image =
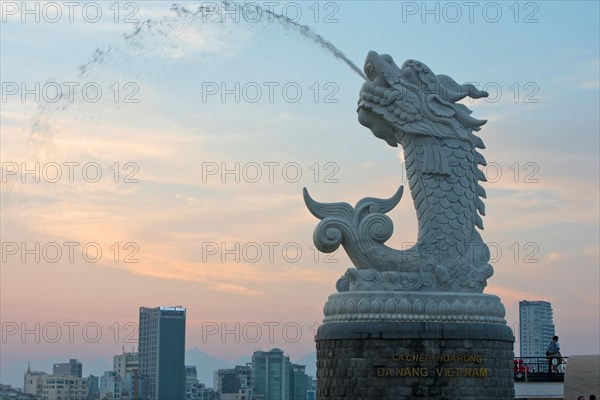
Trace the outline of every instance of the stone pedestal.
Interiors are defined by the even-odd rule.
[[[513,369],[513,347],[514,337],[511,330],[502,320],[504,310],[497,297],[483,294],[438,294],[378,292],[348,293],[333,294],[325,307],[326,318],[317,335],[317,372],[318,386],[317,399],[322,400],[406,400],[412,399],[465,400],[512,400],[514,396]],[[449,304],[447,309],[439,304]]]

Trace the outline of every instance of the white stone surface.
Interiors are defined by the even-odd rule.
[[[446,75],[436,75],[423,63],[408,59],[400,69],[390,56],[369,52],[364,69],[368,80],[362,87],[358,104],[358,121],[370,129],[374,135],[392,146],[402,145],[404,151],[410,191],[417,214],[419,231],[415,246],[407,250],[397,250],[384,245],[393,233],[393,222],[385,214],[396,206],[402,197],[402,187],[389,199],[364,198],[353,207],[346,203],[320,203],[312,199],[305,189],[304,196],[308,209],[321,221],[315,230],[314,243],[321,252],[333,252],[342,244],[356,268],[348,270],[337,284],[338,291],[380,291],[469,292],[482,293],[493,270],[489,263],[490,251],[475,228],[483,229],[485,191],[479,183],[486,178],[478,166],[485,165],[485,158],[476,150],[484,148],[483,142],[474,134],[486,121],[472,118],[470,110],[458,101],[468,96],[477,99],[488,95],[469,84],[460,85]]]
[[[380,291],[348,291],[330,295],[324,307],[324,322],[344,322],[363,321],[386,322],[390,321],[421,322],[472,322],[505,324],[505,309],[497,296],[484,294],[470,293],[439,293]]]

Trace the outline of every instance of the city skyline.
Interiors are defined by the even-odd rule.
[[[206,324],[203,334],[210,338],[214,336],[227,338],[243,342],[249,340],[256,343],[256,328],[264,330],[264,348],[255,348],[251,353],[240,353],[235,359],[221,359],[213,357],[197,348],[186,348],[185,355],[185,366],[192,365],[199,367],[204,374],[200,378],[202,383],[211,388],[212,382],[212,373],[218,369],[251,362],[253,352],[268,352],[274,349],[280,351],[271,344],[270,339],[276,336],[275,329],[279,324],[275,322],[268,322],[261,326],[255,323],[247,324],[243,326],[220,326],[211,322]],[[32,369],[42,371],[48,369],[53,372],[70,369],[76,370],[79,377],[91,375],[102,377],[103,373],[110,369],[123,378],[131,364],[137,367],[139,350],[139,324],[136,323],[136,340],[128,343],[128,348],[124,345],[119,349],[114,346],[113,351],[121,350],[123,353],[116,353],[108,358],[91,360],[82,357],[75,353],[69,353],[72,358],[68,363],[59,363],[66,355],[58,355],[54,358],[34,362]],[[31,369],[31,358],[20,360],[19,364],[25,362],[25,369],[21,370],[12,368],[8,374],[2,376],[9,376],[8,380],[0,382],[4,384],[10,384],[17,388],[21,385],[23,371]],[[138,308],[146,313],[159,310],[184,310],[187,314],[187,308],[179,306],[161,306],[149,307],[143,306]],[[314,351],[299,357],[293,357],[297,360],[310,360],[307,366],[309,371],[316,371],[316,355]],[[297,329],[303,328],[295,323],[288,327],[298,333]],[[296,336],[290,336],[291,341],[282,343],[292,344],[297,342]],[[88,346],[94,346],[94,342],[86,342]],[[62,328],[75,328],[68,324]],[[285,357],[290,358],[290,354],[286,350]],[[145,326],[150,322],[145,317]],[[210,376],[205,372],[210,369]],[[135,359],[130,358],[135,353]],[[91,371],[88,364],[92,364]],[[46,369],[41,366],[48,365]],[[200,360],[199,365],[195,360]],[[88,369],[84,368],[87,363]],[[26,334],[31,335],[32,331]],[[316,325],[311,328],[316,329]],[[44,330],[43,326],[40,330]]]
[[[71,358],[68,363],[54,363],[52,374],[42,371],[32,371],[29,364],[24,374],[24,386],[14,385],[12,389],[22,390],[25,395],[36,395],[50,400],[60,399],[63,393],[73,400],[87,400],[111,398],[142,399],[170,399],[175,400],[212,399],[217,392],[223,400],[249,400],[255,398],[290,400],[305,400],[308,391],[314,392],[314,379],[306,374],[306,366],[291,362],[281,349],[275,348],[268,351],[255,351],[250,362],[227,369],[214,369],[214,389],[198,379],[197,366],[184,364],[183,359],[178,357],[175,347],[186,339],[172,334],[162,337],[170,331],[177,330],[178,321],[184,320],[182,316],[183,307],[158,307],[154,308],[140,307],[140,321],[144,331],[140,334],[143,352],[124,352],[113,356],[113,368],[103,372],[100,376],[88,373],[83,376],[83,362]],[[179,360],[185,372],[185,379],[176,379]],[[158,332],[151,328],[156,325]]]
[[[185,304],[188,309],[186,350],[197,349],[229,363],[257,349],[284,348],[295,360],[314,352],[313,336],[322,320],[322,307],[340,275],[352,264],[343,251],[333,255],[318,254],[311,242],[315,221],[302,202],[302,187],[321,201],[355,201],[365,196],[389,197],[403,184],[406,196],[390,215],[396,227],[389,246],[406,249],[415,239],[416,219],[407,189],[402,153],[386,145],[357,123],[356,102],[362,80],[351,68],[297,33],[267,19],[253,24],[239,11],[239,22],[213,22],[214,16],[191,18],[168,2],[101,4],[102,18],[96,23],[77,6],[71,23],[65,6],[60,21],[52,22],[51,6],[36,22],[34,14],[21,13],[19,2],[3,2],[1,76],[3,82],[1,151],[2,167],[2,265],[1,269],[2,371],[26,368],[28,357],[36,369],[72,358],[93,362],[137,343],[137,306]],[[599,331],[598,143],[599,39],[597,2],[481,3],[471,10],[457,2],[459,10],[434,2],[430,11],[421,9],[420,2],[357,2],[343,3],[282,3],[275,9],[306,24],[341,49],[360,69],[369,49],[389,54],[399,63],[410,57],[424,62],[436,73],[476,81],[475,86],[489,91],[491,97],[469,103],[474,117],[489,120],[480,133],[485,143],[487,201],[482,236],[492,252],[494,272],[484,293],[499,295],[507,309],[507,321],[518,338],[518,301],[550,301],[564,354],[600,354]],[[56,84],[64,91],[75,87],[74,98],[53,102]],[[142,25],[137,35],[133,19],[156,21]],[[97,103],[94,92],[99,86],[104,94]],[[185,3],[189,10],[201,3]]]
[[[89,375],[102,376],[103,372],[108,372],[107,367],[112,365],[112,370],[118,375],[126,371],[126,366],[135,364],[137,369],[139,349],[138,345],[139,341],[136,340],[132,346],[130,352],[127,352],[125,346],[121,347],[122,352],[106,359],[99,365],[96,361],[92,372],[87,371],[83,374],[82,362],[80,358],[70,359],[68,363],[57,363],[57,359],[48,359],[42,362],[48,365],[52,368],[54,376],[59,371],[65,371],[70,370],[77,371],[76,376]],[[210,369],[213,373],[218,369],[227,368],[231,368],[235,365],[245,365],[252,362],[257,353],[263,356],[275,352],[277,356],[280,352],[283,358],[291,359],[290,353],[281,351],[278,347],[271,347],[269,351],[268,346],[264,348],[255,348],[251,354],[239,354],[237,358],[228,360],[215,358],[197,348],[186,348],[184,366],[192,365],[203,368],[205,370]],[[252,332],[252,336],[247,336],[251,331],[258,332],[262,329],[265,329],[265,339],[275,337],[275,333],[274,328],[278,326],[278,323],[266,323],[262,327],[258,324],[253,322],[242,326],[220,326],[210,321],[202,330],[202,334],[208,337],[221,336],[221,339],[226,338],[234,338],[233,341],[250,342],[256,343],[256,334]],[[535,354],[521,355],[523,333],[520,328],[521,325],[520,320],[517,324],[518,327],[515,331],[515,356],[524,357],[534,357],[543,356],[547,345],[545,339],[548,335],[546,332],[538,338],[532,341],[541,349],[545,349],[539,354]],[[544,308],[544,315],[540,316],[536,315],[535,321],[541,323],[541,326],[528,327],[529,331],[534,330],[543,330],[542,328],[548,325],[547,321],[542,321],[540,317],[545,317],[548,313],[545,309],[550,308],[549,314],[551,319],[552,311],[550,303],[542,300],[534,301],[523,300],[519,302],[520,309],[524,306],[530,306],[531,309],[540,307]],[[152,307],[140,306],[140,321],[143,309],[145,314],[166,310],[172,310],[187,313],[187,308],[180,306],[158,306]],[[306,365],[308,368],[307,373],[316,373],[316,352],[313,351],[301,357],[294,357],[297,359],[311,361]],[[199,365],[192,361],[191,351],[200,352],[202,362]],[[205,374],[203,378],[200,382],[210,387],[213,382],[210,376]],[[18,382],[20,378],[20,371],[18,371],[19,378],[15,379],[13,375],[12,381],[0,382],[3,384],[9,383],[18,388]],[[526,323],[530,326],[532,321],[529,321],[534,315],[525,315]],[[31,359],[27,358],[27,371],[31,370]],[[211,363],[215,361],[222,364],[218,365],[213,368]],[[290,344],[297,342],[296,337],[291,341],[285,343]],[[293,329],[302,328],[297,323]],[[317,326],[310,326],[316,333]],[[554,325],[552,324],[552,333],[551,338],[554,333]],[[44,370],[36,365],[34,369]],[[131,359],[131,355],[135,355],[135,360]],[[154,320],[157,321],[156,315]],[[226,340],[222,343],[227,343]],[[517,349],[520,350],[517,354]]]

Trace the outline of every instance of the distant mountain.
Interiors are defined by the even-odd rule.
[[[248,364],[246,363],[251,363],[252,359],[252,357],[248,355],[244,355],[235,361],[235,365],[240,365],[242,366]]]
[[[204,352],[197,348],[193,348],[185,351],[185,364],[188,366],[196,366],[199,381],[207,386],[212,388],[214,385],[214,376],[213,372],[218,369],[232,368],[236,365],[244,365],[244,363],[239,364],[214,357]]]
[[[306,374],[311,376],[316,379],[316,352],[313,352],[294,362],[296,364],[302,365],[306,365]]]

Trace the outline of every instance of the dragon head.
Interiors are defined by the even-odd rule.
[[[447,75],[436,75],[423,63],[413,60],[407,60],[400,69],[394,62],[391,56],[370,51],[367,56],[363,70],[369,80],[362,86],[358,103],[358,118],[360,123],[370,129],[374,135],[384,140],[391,146],[396,146],[404,135],[426,135],[441,138],[454,138],[471,142],[476,147],[483,148],[483,142],[471,132],[480,130],[480,126],[486,123],[486,120],[478,120],[470,116],[471,112],[465,105],[455,103],[468,96],[474,98],[487,97],[488,93],[477,89],[471,84],[460,85]]]

